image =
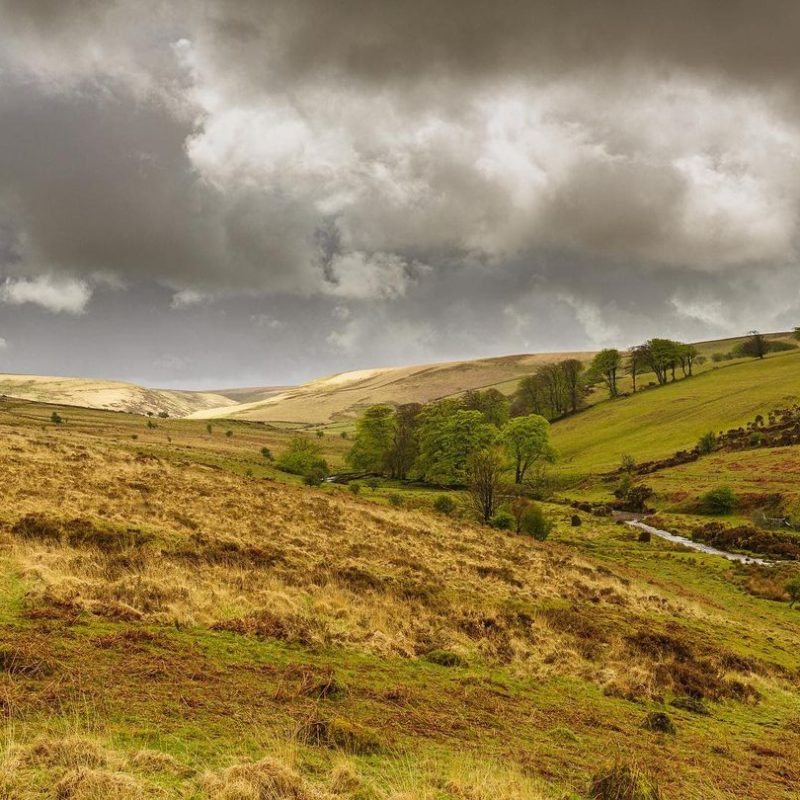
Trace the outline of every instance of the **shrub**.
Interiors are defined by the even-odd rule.
[[[361,484],[353,482],[348,484],[348,489],[352,494],[357,495],[361,492]]]
[[[148,419],[147,425],[148,429],[155,429],[158,427],[157,424],[150,419]]]
[[[433,504],[434,509],[438,512],[449,516],[455,511],[456,503],[451,496],[443,494],[436,497]]]
[[[169,418],[169,413],[165,411],[162,411],[158,413],[158,417],[162,419],[166,419]]]
[[[322,484],[327,476],[327,470],[319,466],[313,466],[304,476],[304,483],[309,486],[318,486]]]
[[[225,434],[225,435],[227,438],[231,438],[233,435],[233,431],[231,430],[227,430]]]
[[[491,517],[489,522],[490,526],[499,530],[510,530],[514,527],[515,521],[514,516],[507,511],[499,511]]]
[[[705,454],[709,454],[715,450],[717,442],[716,435],[710,431],[700,437],[697,447],[700,453]]]
[[[631,473],[629,472],[633,472],[636,467],[636,460],[632,455],[628,454],[623,454],[621,458],[621,465],[620,467],[621,471]]]
[[[268,461],[271,461],[273,457],[270,448],[266,447],[262,447],[260,452],[263,458]]]
[[[302,435],[297,435],[290,440],[288,448],[278,457],[277,464],[280,470],[293,474],[302,475],[308,475],[314,466],[320,466],[325,463],[321,458],[321,451],[319,445],[314,441]],[[325,464],[326,474],[327,476],[327,464]]]
[[[758,447],[763,445],[764,441],[764,436],[761,432],[757,431],[752,431],[749,437],[749,442],[750,446],[754,447]]]
[[[800,576],[796,576],[786,584],[785,589],[789,597],[789,605],[792,609],[796,604],[800,603]]]
[[[425,660],[437,665],[447,667],[464,667],[468,666],[467,661],[460,655],[452,651],[441,649],[436,649],[429,652],[425,655]]]
[[[729,514],[737,507],[737,498],[731,487],[723,486],[711,490],[702,496],[701,501],[701,509],[703,513],[717,515],[724,515]]]
[[[213,428],[212,424],[208,423],[206,426],[206,429],[208,434],[212,434],[213,430]]]
[[[403,504],[403,500],[402,496],[398,493],[394,492],[395,493],[391,493],[386,497],[391,505],[397,507],[401,506]]]
[[[646,530],[641,530],[638,537],[638,541],[641,543],[650,543],[651,539],[651,535],[650,531]]]
[[[531,536],[539,541],[543,541],[547,539],[553,527],[553,523],[551,519],[546,516],[539,505],[532,503],[525,510],[520,519],[520,532]]]
[[[379,480],[374,477],[370,477],[363,482],[367,487],[373,491],[377,489],[379,485]]]
[[[669,715],[664,712],[658,711],[654,711],[647,714],[641,726],[648,730],[674,735],[676,731],[675,725]]]
[[[346,431],[342,431],[340,434],[340,438],[344,440],[347,440],[348,438],[348,434]]]
[[[53,411],[51,415],[51,421],[55,424],[62,424],[63,422],[63,418],[55,411]]]

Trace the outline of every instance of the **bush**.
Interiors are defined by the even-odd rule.
[[[309,486],[320,486],[325,480],[328,473],[327,468],[324,468],[320,465],[315,465],[304,475],[304,483]]]
[[[716,435],[710,431],[701,436],[698,442],[697,447],[700,453],[705,454],[711,454],[716,448],[717,440]]]
[[[233,435],[233,431],[231,430],[227,430],[225,434],[226,437],[231,438]]]
[[[791,580],[786,584],[785,589],[790,598],[789,603],[791,609],[797,604],[800,603],[800,575]]]
[[[352,494],[357,495],[361,492],[361,484],[353,482],[348,484],[348,489]]]
[[[723,515],[730,514],[737,506],[737,498],[731,487],[723,486],[711,490],[702,496],[701,501],[701,509],[703,513],[717,515]]]
[[[492,516],[489,522],[490,526],[499,530],[510,530],[514,527],[515,521],[514,516],[507,511],[499,511]]]
[[[434,509],[438,512],[449,516],[456,510],[456,502],[449,495],[443,494],[436,497],[433,504]]]
[[[379,484],[379,480],[374,477],[370,477],[364,481],[364,485],[366,485],[370,490],[374,491],[378,488]]]
[[[158,417],[162,419],[166,419],[169,418],[169,413],[165,411],[162,411],[158,413]]]
[[[402,506],[403,502],[403,496],[396,492],[388,494],[387,498],[391,505],[397,507]]]
[[[553,522],[542,510],[540,506],[532,503],[526,508],[521,517],[520,522],[520,532],[524,534],[529,535],[539,541],[543,541],[547,539],[553,527]]]
[[[273,457],[270,448],[266,447],[262,447],[260,452],[263,458],[268,461],[271,461]]]
[[[308,475],[314,467],[322,466],[325,462],[321,458],[321,451],[319,445],[314,441],[302,435],[297,435],[290,440],[288,448],[278,458],[277,465],[281,470],[292,474],[303,475]],[[325,464],[326,474],[327,476],[327,464]]]
[[[452,651],[440,649],[429,651],[425,656],[425,660],[440,666],[449,667],[465,667],[469,665],[466,660],[458,654]]]
[[[620,467],[621,471],[630,473],[634,471],[636,467],[636,460],[632,455],[628,454],[623,454],[621,458],[621,465]]]
[[[149,429],[155,429],[158,427],[156,423],[149,419],[147,423],[148,430]]]
[[[55,411],[53,411],[51,415],[51,421],[55,424],[62,424],[63,422],[63,418]]]

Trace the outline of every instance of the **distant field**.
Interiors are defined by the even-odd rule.
[[[679,449],[692,448],[703,433],[737,426],[782,405],[800,401],[800,351],[770,355],[766,359],[723,364],[688,379],[640,392],[635,395],[597,404],[588,410],[554,424],[552,428],[554,443],[561,453],[560,469],[562,473],[577,476],[606,471],[618,467],[623,454],[630,454],[639,462],[668,456]]]

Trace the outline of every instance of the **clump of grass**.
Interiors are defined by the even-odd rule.
[[[321,717],[310,719],[301,725],[297,733],[298,741],[307,745],[337,749],[352,755],[370,755],[378,753],[384,750],[385,746],[383,741],[376,731],[369,727],[341,717]]]
[[[266,800],[287,798],[293,800],[327,800],[330,796],[313,786],[294,770],[276,759],[268,757],[257,762],[238,764],[217,772],[209,772],[202,778],[202,787],[207,796],[221,800],[237,800],[241,799]]]
[[[594,777],[589,788],[589,799],[594,800],[662,800],[662,795],[657,784],[654,779],[637,765],[617,762],[608,769]]]

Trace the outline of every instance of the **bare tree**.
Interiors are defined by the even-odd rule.
[[[468,460],[466,474],[468,493],[472,504],[482,521],[488,522],[494,514],[502,491],[505,466],[502,452],[497,448],[479,450],[471,454]]]

